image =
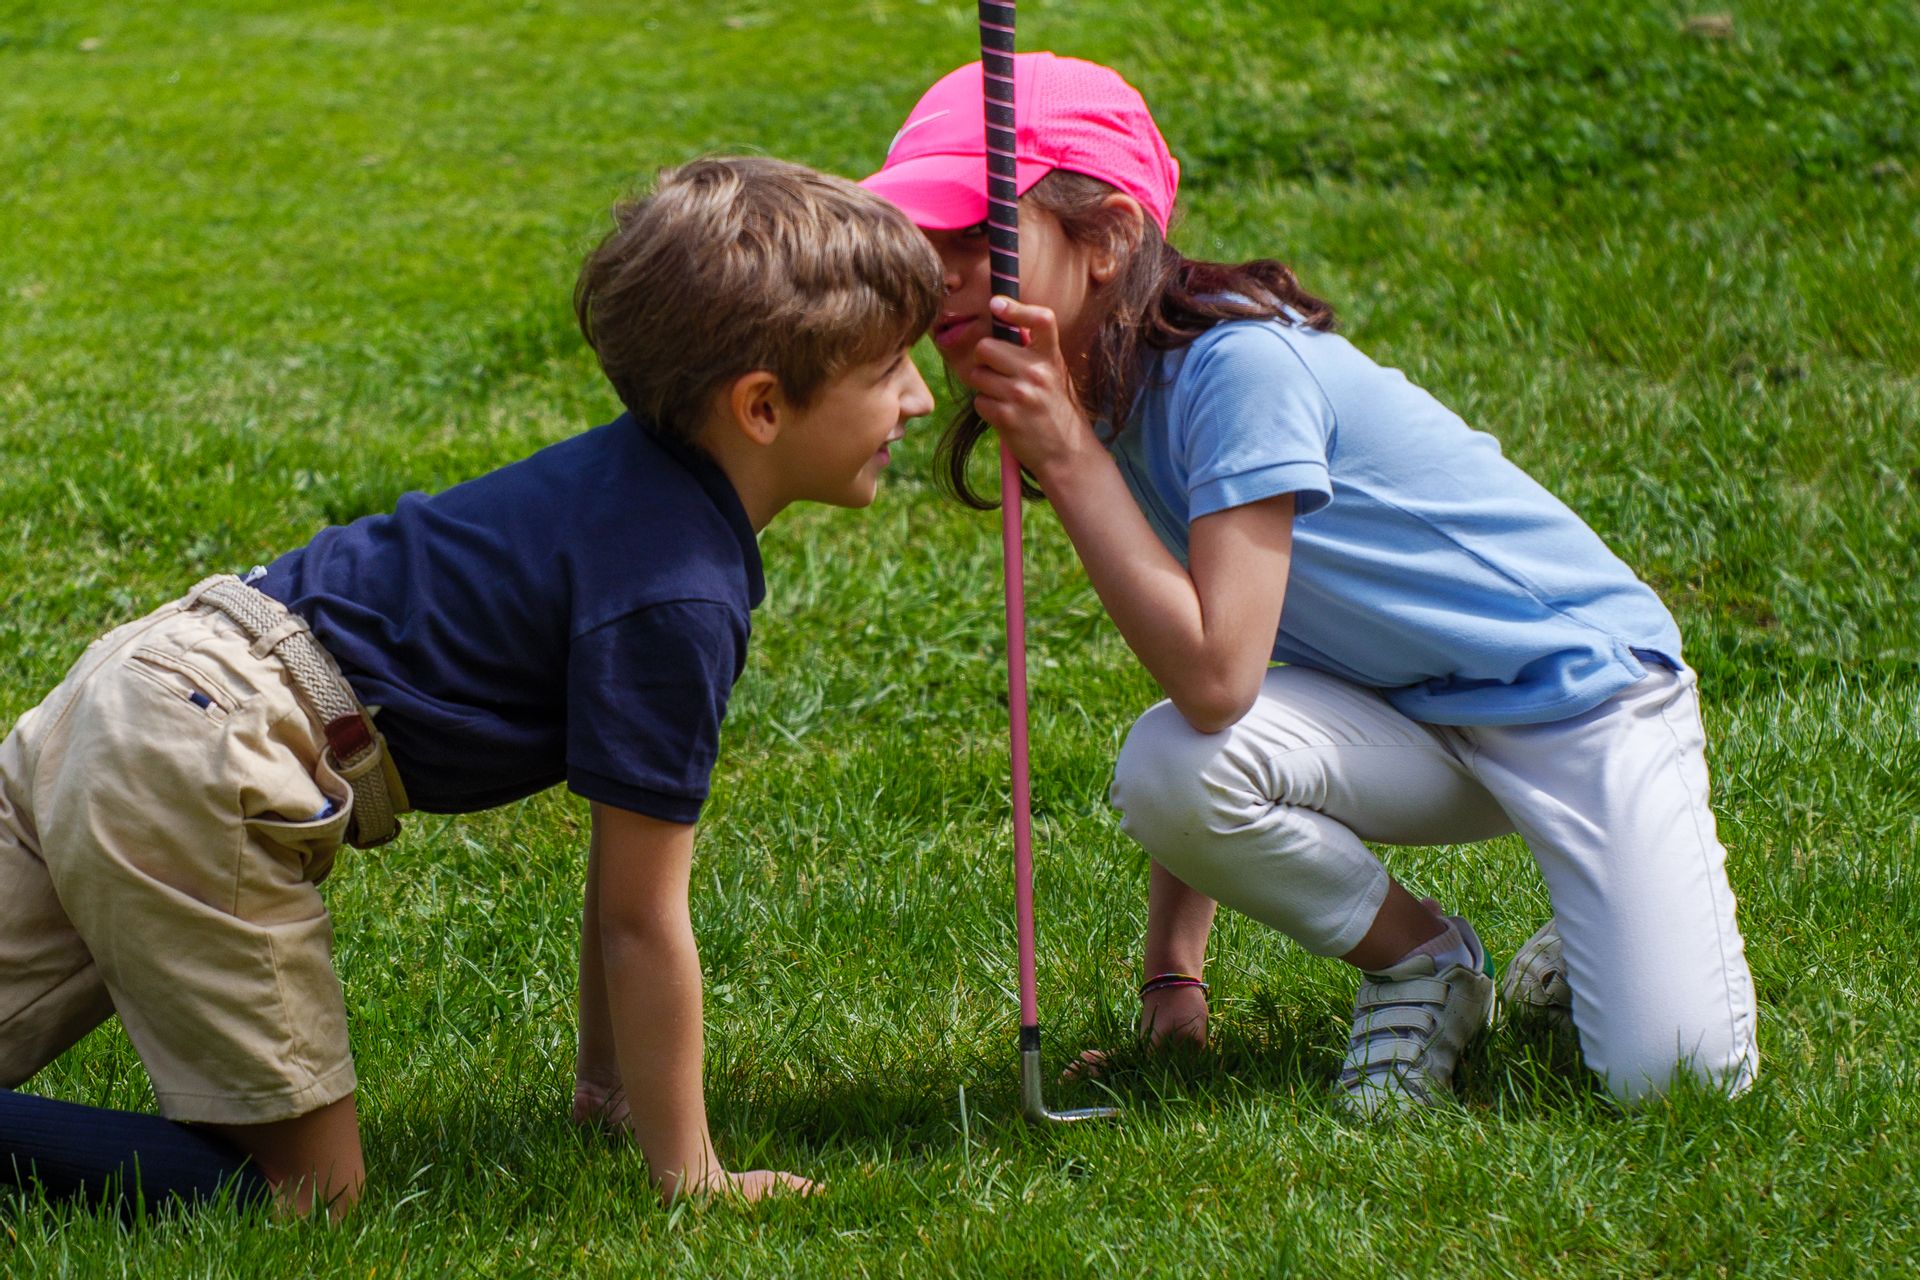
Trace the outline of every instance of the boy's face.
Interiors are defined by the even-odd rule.
[[[865,507],[874,500],[881,470],[889,463],[889,447],[905,435],[907,421],[933,412],[933,397],[907,349],[850,369],[825,387],[805,410],[801,410],[779,438],[794,498],[847,507]]]

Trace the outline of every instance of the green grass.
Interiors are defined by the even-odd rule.
[[[1920,1032],[1920,443],[1920,18],[1908,3],[1731,3],[1731,36],[1688,31],[1688,8],[1591,0],[1103,5],[1025,5],[1021,42],[1113,61],[1145,89],[1187,171],[1181,243],[1198,254],[1286,256],[1364,348],[1436,391],[1578,509],[1674,606],[1704,681],[1719,811],[1762,1005],[1763,1080],[1738,1103],[1688,1095],[1624,1119],[1509,1032],[1472,1052],[1464,1110],[1377,1132],[1340,1121],[1327,1100],[1354,979],[1239,919],[1222,920],[1213,951],[1217,1049],[1192,1060],[1125,1063],[1120,1124],[1038,1134],[1014,1119],[1012,950],[994,525],[935,499],[923,430],[870,513],[793,512],[763,538],[771,583],[702,837],[693,904],[709,979],[709,1103],[725,1154],[826,1179],[819,1202],[661,1209],[635,1156],[567,1126],[583,805],[559,793],[470,819],[415,818],[399,844],[346,858],[328,890],[350,1005],[373,1185],[359,1213],[335,1231],[201,1214],[129,1230],[87,1214],[0,1206],[0,1268],[10,1275],[1167,1273],[1379,1275],[1904,1274],[1920,1248],[1920,1086],[1911,1063]],[[614,412],[568,320],[571,273],[635,175],[706,149],[756,149],[863,174],[925,82],[972,54],[971,7],[898,0],[799,6],[528,3],[135,6],[0,1],[0,724],[32,705],[94,634],[214,570],[252,564],[335,523],[501,464]],[[1146,870],[1103,802],[1116,741],[1155,692],[1104,619],[1050,516],[1030,518],[1042,993],[1050,1059],[1117,1039],[1130,1013]],[[1546,910],[1526,851],[1513,842],[1391,854],[1396,873],[1472,915],[1496,953],[1510,953]],[[104,1105],[151,1107],[149,1085],[122,1034],[105,1028],[35,1081],[36,1090]]]

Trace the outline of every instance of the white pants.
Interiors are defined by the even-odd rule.
[[[1622,1101],[1659,1093],[1681,1067],[1731,1093],[1746,1088],[1757,1071],[1754,994],[1709,797],[1694,674],[1662,668],[1582,716],[1547,724],[1492,727],[1438,727],[1410,720],[1371,690],[1301,667],[1270,669],[1255,706],[1241,722],[1218,734],[1200,734],[1166,701],[1142,714],[1119,755],[1112,794],[1125,830],[1160,864],[1191,887],[1292,937],[1316,955],[1343,955],[1361,941],[1384,902],[1389,875],[1362,841],[1402,845],[1460,844],[1518,831],[1544,875],[1564,945],[1565,967],[1584,1058]]]

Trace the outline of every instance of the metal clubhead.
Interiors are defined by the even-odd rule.
[[[1115,1118],[1120,1114],[1118,1108],[1106,1106],[1055,1111],[1047,1107],[1043,1093],[1042,1070],[1038,1045],[1030,1048],[1024,1047],[1020,1051],[1021,1095],[1021,1111],[1026,1120],[1037,1125],[1068,1123],[1091,1119]]]

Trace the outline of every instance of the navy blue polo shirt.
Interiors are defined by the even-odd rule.
[[[627,416],[435,495],[407,493],[392,512],[325,529],[307,545],[277,558],[255,585],[306,619],[364,702],[373,707],[415,809],[461,813],[497,806],[564,781],[580,796],[669,821],[693,822],[707,794],[730,690],[744,667],[752,609],[765,595],[755,531],[726,475],[703,453],[661,439]]]

